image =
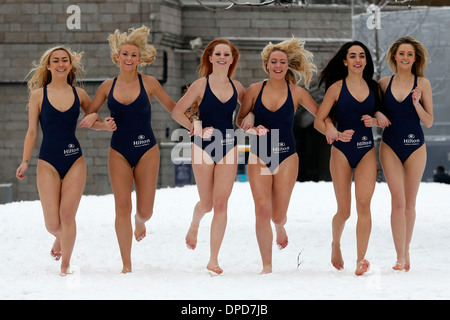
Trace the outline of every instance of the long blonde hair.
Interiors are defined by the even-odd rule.
[[[139,66],[144,66],[151,63],[155,60],[156,56],[156,50],[154,46],[147,43],[147,39],[151,30],[147,26],[143,26],[137,29],[131,28],[126,32],[121,33],[117,28],[114,33],[108,36],[108,41],[110,46],[111,52],[111,59],[118,67],[119,65],[117,58],[123,45],[130,44],[134,45],[138,48],[139,52],[140,60]]]
[[[305,88],[309,88],[310,81],[314,73],[317,72],[317,68],[313,62],[313,54],[304,48],[304,41],[297,38],[293,38],[274,45],[270,42],[263,50],[261,54],[263,65],[263,70],[268,74],[268,69],[267,67],[271,53],[275,51],[282,51],[287,55],[289,68],[285,78],[289,83],[299,83],[304,76]],[[300,77],[297,81],[295,73]]]
[[[386,61],[389,62],[390,68],[393,73],[397,73],[397,64],[395,60],[395,56],[397,53],[398,49],[401,44],[410,44],[414,47],[416,60],[413,65],[411,70],[414,75],[422,77],[424,76],[427,66],[428,52],[425,46],[421,43],[415,39],[407,36],[408,37],[403,37],[394,42],[390,47],[386,56]]]
[[[70,48],[63,46],[57,46],[47,50],[41,57],[39,63],[33,61],[33,67],[30,71],[27,76],[34,73],[30,80],[27,83],[30,93],[36,89],[41,88],[49,84],[52,80],[51,72],[47,68],[50,63],[50,58],[53,52],[60,50],[64,51],[68,54],[72,68],[69,73],[67,78],[67,82],[69,85],[76,86],[77,76],[81,79],[81,72],[84,72],[84,67],[81,61],[82,55],[83,57],[83,52],[73,52]]]

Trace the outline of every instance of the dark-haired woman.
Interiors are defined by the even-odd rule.
[[[361,275],[369,270],[370,264],[365,258],[367,251],[371,229],[371,216],[370,205],[376,182],[376,157],[371,126],[377,125],[377,121],[373,116],[377,106],[380,102],[378,83],[372,79],[374,68],[370,53],[366,46],[360,42],[356,41],[344,44],[321,73],[319,86],[325,83],[326,93],[315,119],[315,127],[320,133],[326,134],[325,118],[330,115],[334,118],[337,126],[334,136],[327,135],[327,142],[332,143],[330,163],[330,170],[333,182],[337,204],[337,210],[332,223],[332,252],[331,261],[334,267],[339,270],[343,269],[344,263],[340,248],[340,242],[345,223],[350,216],[351,206],[351,191],[352,177],[354,172],[356,206],[358,217],[356,230],[357,248],[356,275]]]

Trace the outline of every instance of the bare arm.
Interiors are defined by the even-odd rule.
[[[175,102],[170,98],[161,85],[157,79],[151,76],[143,76],[143,80],[144,84],[145,85],[150,88],[151,92],[157,99],[167,110],[170,114],[173,110],[175,106]]]
[[[326,120],[329,116],[331,109],[337,100],[339,96],[341,88],[341,82],[336,82],[328,88],[324,98],[320,107],[317,112],[314,124],[315,129],[325,135],[327,134],[327,125]],[[336,131],[336,136],[333,140],[339,140],[345,142],[350,141],[354,131],[352,130],[347,130],[343,132]],[[327,137],[327,142],[330,143],[333,141]]]
[[[112,85],[112,78],[102,83],[97,90],[93,100],[91,101],[86,92],[86,97],[84,99],[84,103],[83,110],[86,116],[85,116],[78,126],[83,127],[87,127],[96,130],[105,130],[112,131],[116,130],[116,126],[113,118],[107,117],[102,120],[98,114],[98,112],[107,98]],[[97,116],[92,116],[93,113]]]
[[[35,144],[38,133],[39,122],[40,110],[43,94],[42,90],[38,89],[31,93],[29,101],[29,105],[28,116],[29,120],[28,129],[25,137],[23,153],[22,161],[20,165],[16,171],[16,177],[21,180],[25,178],[24,174],[28,167],[32,154]]]
[[[433,113],[433,109],[432,92],[431,85],[428,79],[424,78],[418,78],[418,86],[413,91],[412,100],[413,98],[413,104],[417,112],[420,119],[425,126],[425,127],[430,128],[432,125],[434,120]],[[423,103],[421,105],[420,99]]]
[[[182,126],[189,130],[191,129],[191,122],[188,118],[185,113],[189,107],[191,107],[196,102],[198,102],[203,92],[206,85],[206,80],[203,78],[197,80],[190,86],[186,92],[176,104],[171,113],[173,119],[178,122]]]

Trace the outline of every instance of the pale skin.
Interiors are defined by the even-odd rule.
[[[227,203],[232,190],[237,170],[237,147],[233,148],[216,165],[208,154],[194,143],[192,149],[192,165],[200,199],[195,206],[191,223],[185,239],[189,249],[196,249],[198,231],[200,223],[205,214],[214,210],[210,233],[210,257],[206,269],[220,275],[224,270],[219,266],[218,255],[224,237],[227,221]],[[221,102],[225,103],[232,97],[234,92],[227,75],[230,65],[234,62],[230,47],[226,44],[220,44],[215,45],[213,53],[209,58],[213,70],[209,77],[209,84],[213,93]],[[196,102],[200,105],[204,94],[207,82],[206,78],[202,77],[194,82],[176,105],[172,113],[172,118],[189,130],[191,134],[207,138],[211,137],[213,129],[212,127],[203,128],[198,120],[191,123],[185,114],[186,110]],[[232,80],[238,94],[238,102],[241,103],[245,90],[240,81]]]
[[[62,180],[54,167],[46,161],[39,159],[37,166],[37,185],[43,211],[46,230],[56,238],[50,253],[56,261],[61,260],[61,277],[70,274],[70,261],[76,238],[76,223],[75,218],[79,203],[83,193],[86,177],[86,167],[85,160],[82,155],[72,166]],[[72,67],[68,53],[64,50],[56,50],[51,55],[47,69],[51,72],[52,80],[47,86],[47,97],[53,107],[61,112],[67,111],[73,104],[75,99],[72,88],[67,82],[67,77]],[[16,178],[23,180],[30,161],[38,133],[39,121],[43,98],[43,87],[32,91],[29,100],[29,122],[24,144],[23,159],[21,164],[16,171]],[[76,88],[82,110],[86,113],[91,99],[82,88]]]
[[[296,153],[284,160],[272,174],[265,164],[255,155],[250,153],[248,164],[248,174],[255,206],[256,224],[256,234],[263,265],[261,274],[272,273],[272,249],[273,237],[271,221],[274,223],[276,232],[276,243],[281,250],[288,245],[288,238],[285,228],[287,220],[287,212],[292,191],[295,184],[298,172],[298,157]],[[295,84],[287,84],[285,77],[288,69],[288,62],[287,55],[281,51],[273,51],[270,56],[267,68],[270,77],[263,91],[262,102],[266,108],[273,112],[279,109],[285,102],[287,98],[287,85],[291,92],[294,104],[294,114],[299,104],[303,106],[311,113],[315,115],[319,107],[306,90]],[[253,106],[262,87],[263,82],[251,84],[246,93],[237,118],[237,123],[244,131],[263,136],[269,130],[261,125],[254,127],[244,122],[244,118],[253,110]]]
[[[120,153],[113,149],[109,148],[108,163],[110,180],[114,196],[116,213],[115,228],[123,264],[122,273],[132,272],[131,251],[133,235],[138,242],[146,237],[146,223],[152,215],[159,168],[160,156],[158,145],[156,145],[143,155],[133,170],[128,162]],[[114,98],[119,102],[125,105],[131,104],[140,95],[140,85],[137,70],[140,60],[139,50],[134,44],[124,44],[116,58],[121,68],[113,92]],[[143,82],[150,104],[154,95],[169,112],[173,110],[175,103],[166,93],[158,81],[153,76],[142,75]],[[100,85],[89,108],[89,112],[97,112],[107,98],[112,86],[113,79],[109,79]],[[134,233],[131,220],[132,202],[131,196],[133,180],[136,193],[136,203],[135,226]],[[116,126],[112,118],[107,117],[102,124],[97,124],[98,129],[116,130]]]
[[[418,190],[426,164],[427,157],[425,144],[411,154],[403,164],[388,144],[382,142],[380,148],[380,159],[383,170],[391,195],[391,226],[397,258],[394,270],[409,270],[411,265],[409,250],[415,222],[416,212],[415,207]],[[414,75],[412,71],[412,66],[416,58],[414,47],[410,44],[400,44],[395,56],[397,68],[391,87],[392,94],[397,101],[402,101],[412,92],[412,102],[422,123],[428,128],[433,125],[433,107],[431,86],[429,80],[423,77],[418,77],[417,87],[413,89],[414,81]],[[381,88],[384,93],[391,77],[384,77],[379,82]],[[383,115],[377,114],[377,118],[384,119]]]
[[[376,163],[375,150],[374,148],[364,156],[355,169],[354,175],[356,204],[358,218],[356,231],[357,245],[357,265],[356,274],[360,275],[368,270],[368,265],[363,263],[368,246],[371,229],[371,219],[370,204],[376,181]],[[345,223],[350,216],[351,206],[351,188],[353,172],[344,154],[338,149],[333,146],[331,150],[330,167],[337,203],[337,210],[332,222],[332,246],[331,263],[338,270],[344,269],[344,262],[341,252],[341,238]],[[349,48],[346,58],[343,62],[348,68],[348,75],[346,79],[346,84],[351,95],[360,102],[365,100],[369,94],[369,88],[363,77],[363,71],[367,62],[363,48],[355,45]],[[343,83],[342,79],[329,87],[317,114],[314,125],[319,132],[326,134],[325,120],[339,97]],[[330,144],[335,140],[350,142],[354,131],[350,129],[343,132],[335,132],[334,136],[327,136],[327,140]],[[378,124],[377,120],[369,115],[364,115],[361,119],[367,128]]]

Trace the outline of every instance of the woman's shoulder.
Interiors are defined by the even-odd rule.
[[[430,81],[425,77],[419,77],[421,76],[417,77],[417,82],[418,86],[431,86]]]
[[[34,89],[34,90],[30,92],[29,98],[34,100],[37,99],[41,99],[43,98],[44,88],[42,87],[40,88]]]

